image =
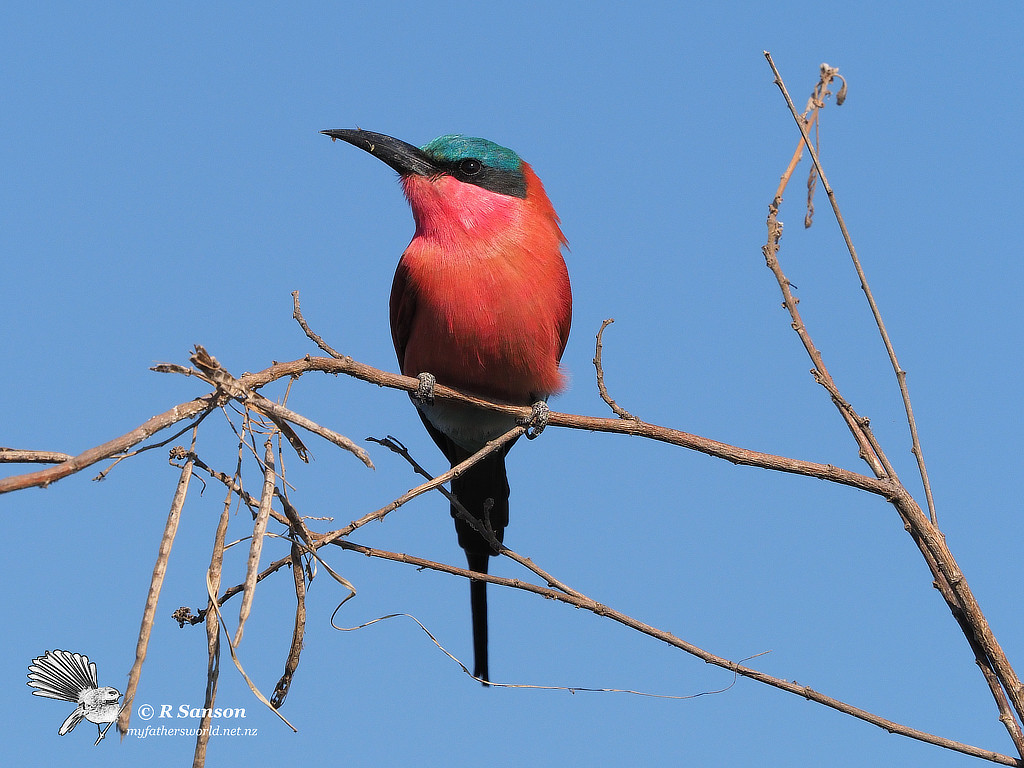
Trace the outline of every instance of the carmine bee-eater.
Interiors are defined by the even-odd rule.
[[[399,262],[390,297],[391,333],[402,373],[420,378],[423,392],[414,399],[426,429],[453,467],[517,424],[514,417],[447,401],[432,401],[429,391],[432,379],[491,400],[518,405],[534,405],[534,414],[544,414],[546,398],[565,388],[565,377],[558,366],[571,328],[571,289],[561,249],[566,243],[556,214],[537,175],[515,152],[485,139],[453,135],[442,136],[419,148],[388,136],[358,129],[322,131],[368,152],[398,171],[415,220],[415,233]],[[489,525],[500,542],[508,521],[509,486],[504,462],[511,442],[452,481],[452,493],[473,517]],[[476,677],[488,681],[486,582],[470,581]],[[452,509],[457,535],[471,571],[486,573],[493,547]]]

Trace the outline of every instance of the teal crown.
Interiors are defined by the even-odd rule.
[[[436,160],[454,162],[469,158],[478,159],[485,165],[495,169],[510,171],[518,171],[522,163],[521,158],[512,150],[485,139],[453,134],[439,137],[420,148]]]

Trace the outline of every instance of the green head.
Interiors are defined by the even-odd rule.
[[[452,134],[438,137],[421,148],[424,152],[440,161],[454,163],[467,159],[474,159],[491,168],[507,171],[520,171],[522,160],[514,151],[486,139],[469,137],[458,134]]]
[[[523,162],[514,151],[488,140],[455,134],[439,137],[420,148],[386,135],[358,129],[338,129],[321,132],[333,139],[341,139],[374,155],[404,176],[413,175],[433,176],[450,175],[465,183],[473,184],[497,193],[522,198],[526,198],[526,184],[522,169]]]

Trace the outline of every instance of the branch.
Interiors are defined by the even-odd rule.
[[[899,481],[890,462],[870,431],[868,420],[859,416],[848,402],[842,398],[804,324],[797,308],[798,301],[791,294],[789,282],[782,270],[777,257],[782,228],[777,219],[782,193],[796,163],[792,160],[769,207],[768,225],[769,237],[763,251],[767,264],[777,279],[784,298],[784,306],[790,313],[793,326],[815,366],[815,379],[827,389],[861,449],[861,455],[877,475],[888,479],[897,492],[890,498],[936,579],[935,584],[966,636],[996,702],[1000,717],[1020,754],[1024,757],[1024,737],[1019,720],[1024,718],[1024,688],[998,642],[935,522],[935,516],[905,381],[883,323],[835,200],[807,131],[805,120],[796,114],[792,101],[769,52],[764,51],[774,77],[801,132],[802,142],[807,147],[828,194],[873,314],[899,381],[932,518],[925,516],[917,503]],[[835,75],[835,69],[822,65],[822,82]],[[1007,695],[1013,704],[1018,720],[1014,719],[1006,703]],[[820,99],[812,99],[809,109],[819,109],[823,104]],[[993,678],[997,678],[1006,695],[993,684]],[[824,92],[824,85],[820,84],[815,93]]]
[[[623,419],[628,419],[635,420],[636,418],[626,410],[617,404],[610,396],[604,382],[604,372],[602,363],[603,347],[603,334],[606,328],[615,321],[610,318],[603,322],[597,334],[596,341],[596,349],[593,361],[596,371],[596,378],[600,396],[616,415]]]
[[[346,357],[338,352],[332,347],[320,336],[311,329],[302,315],[299,299],[299,291],[292,291],[293,303],[293,317],[299,324],[308,337],[322,350],[332,357],[338,359],[343,359]]]
[[[158,432],[183,420],[192,418],[215,406],[216,395],[210,394],[176,406],[162,414],[152,417],[130,432],[93,448],[87,450],[53,467],[47,469],[0,479],[0,494],[32,487],[45,487],[58,480],[62,479],[98,462],[116,455],[148,439]]]
[[[703,452],[730,461],[831,480],[880,495],[894,503],[912,531],[923,531],[915,537],[954,598],[956,606],[964,605],[963,618],[972,627],[981,615],[951,555],[931,534],[938,534],[907,491],[889,479],[876,479],[835,467],[755,452],[636,420],[610,419],[552,413],[550,423],[558,426],[638,435]],[[722,659],[666,634],[662,639],[732,671],[795,693],[890,730],[934,744],[1004,763],[1011,758],[901,726],[791,682],[777,680]],[[343,373],[382,385],[414,392],[419,380],[381,371],[346,358],[308,358],[276,365],[256,374],[247,374],[237,381],[250,389],[286,376],[295,376],[308,371]],[[342,528],[319,537],[311,532],[306,551],[314,552],[327,542],[350,550],[355,546],[342,538],[370,521],[380,519],[410,499],[440,485],[511,438],[519,437],[522,427],[517,427],[459,466],[415,488],[392,503]],[[658,637],[660,632],[584,598],[517,554],[503,549],[503,553],[525,565],[561,591],[551,591],[569,601]],[[531,409],[490,403],[437,384],[435,398],[456,400],[526,418]],[[283,567],[294,564],[292,553],[268,566],[253,578],[250,573],[248,588]],[[459,575],[500,584],[507,582],[486,575],[446,566],[444,570]],[[508,585],[545,595],[545,588],[510,579]],[[218,606],[247,588],[244,584],[226,590],[217,600]],[[241,492],[234,480],[224,476],[225,483]],[[852,419],[854,427],[864,429],[858,419]],[[286,524],[290,518],[274,514]],[[248,504],[256,501],[245,494]],[[991,637],[986,648],[995,642]],[[999,675],[1006,673],[994,667]]]
[[[779,88],[797,125],[831,205],[860,282],[898,382],[912,439],[912,452],[916,458],[923,485],[932,524],[937,526],[937,517],[929,479],[921,448],[906,380],[906,373],[900,365],[879,309],[870,288],[850,235],[840,211],[833,191],[826,177],[817,152],[811,141],[805,122],[797,114],[791,98],[769,52],[765,50],[764,54],[775,76],[775,83]],[[844,80],[843,94],[846,86]]]
[[[615,419],[563,413],[551,411],[549,425],[575,429],[632,435],[667,443],[739,464],[822,479],[857,488],[888,498],[895,492],[894,484],[831,465],[780,456],[742,448],[670,428],[635,420]],[[32,487],[42,487],[129,448],[185,418],[191,418],[205,410],[216,406],[220,394],[212,393],[183,404],[150,419],[131,432],[80,454],[69,461],[42,471],[0,479],[0,493]],[[275,364],[257,373],[247,373],[237,379],[246,389],[257,389],[283,377],[294,377],[310,372],[345,375],[381,386],[415,393],[419,385],[418,379],[384,371],[346,357],[339,359],[308,356],[299,360]],[[531,408],[494,403],[437,383],[434,390],[434,398],[465,403],[489,410],[510,414],[526,421],[532,414]],[[259,406],[260,411],[267,401],[264,397]]]
[[[192,473],[193,464],[189,460],[182,469],[177,487],[172,502],[154,566],[137,642],[136,657],[129,674],[129,680],[125,695],[125,701],[132,700],[136,692],[146,656],[156,610],[166,573],[170,553],[177,531]],[[122,734],[126,732],[130,721],[131,707],[125,707],[121,712],[118,719],[118,729]]]
[[[596,417],[551,411],[549,425],[582,430],[626,434],[654,440],[693,450],[738,464],[753,466],[828,480],[888,497],[894,489],[891,483],[830,465],[789,458],[746,449],[677,430],[640,421]],[[415,392],[419,385],[418,379],[379,370],[350,358],[338,359],[308,357],[301,360],[277,364],[253,376],[268,380],[315,371],[333,374],[344,374],[380,386]],[[450,400],[528,419],[532,412],[530,408],[491,402],[437,383],[434,389],[435,399]]]
[[[208,660],[207,683],[203,714],[198,731],[193,763],[193,768],[204,768],[209,740],[211,734],[210,723],[218,689],[220,666],[220,624],[218,615],[212,604],[213,600],[208,597],[207,608],[205,612],[207,640]],[[226,533],[230,517],[233,496],[233,492],[229,489],[224,502],[216,531],[210,564],[207,571],[207,579],[215,595],[220,587]]]
[[[328,533],[317,539],[317,546],[333,542],[338,539],[349,535],[366,524],[383,519],[386,515],[417,497],[440,487],[454,478],[460,475],[484,458],[498,450],[504,445],[517,439],[525,433],[525,426],[516,426],[499,437],[487,442],[480,450],[447,471],[433,478],[428,477],[428,481],[412,489],[380,509],[370,513],[342,528]]]
[[[555,578],[539,567],[529,558],[523,557],[507,547],[495,537],[494,532],[480,521],[473,517],[457,498],[442,486],[437,486],[437,490],[446,497],[461,520],[471,527],[487,541],[495,551],[522,565],[543,579],[548,586],[559,590],[567,594],[578,595],[580,594]],[[401,456],[410,464],[415,472],[426,478],[431,485],[435,480],[411,455],[406,447],[390,436],[384,440],[368,438],[384,446]],[[487,453],[479,452],[466,460],[460,467],[463,472],[468,461],[477,462]],[[522,432],[516,432],[519,428],[498,439],[503,442],[515,432],[515,437],[521,436]],[[486,445],[482,451],[489,452]]]
[[[59,452],[49,451],[18,449],[0,447],[0,463],[41,463],[54,464],[63,462],[73,458],[68,454]]]
[[[1020,762],[1013,757],[924,732],[889,720],[826,695],[799,683],[774,677],[715,655],[666,631],[658,629],[577,592],[566,593],[538,586],[521,580],[479,573],[410,555],[371,548],[350,541],[342,540],[334,542],[337,546],[369,556],[409,564],[421,569],[428,569],[521,590],[590,611],[599,616],[606,617],[686,652],[708,663],[752,680],[798,695],[896,734],[1004,765],[1019,766]]]
[[[191,359],[219,388],[236,400],[267,416],[285,435],[303,461],[307,461],[305,447],[287,424],[290,422],[316,434],[357,456],[367,467],[373,469],[373,464],[365,450],[348,438],[320,425],[253,391],[243,382],[232,376],[201,345],[197,345]]]
[[[268,438],[265,442],[264,468],[264,482],[257,515],[250,543],[250,550],[248,558],[245,585],[239,613],[239,620],[231,645],[236,649],[242,638],[245,625],[250,613],[254,596],[259,563],[271,507],[277,475],[275,469],[273,446],[272,440]]]
[[[894,722],[794,682],[783,680],[735,663],[711,653],[668,632],[658,629],[589,598],[561,582],[534,564],[531,560],[503,546],[501,553],[530,569],[555,588],[543,587],[525,581],[480,573],[414,556],[366,547],[343,538],[366,523],[379,519],[414,496],[440,486],[443,482],[468,467],[461,465],[414,489],[388,505],[339,530],[324,535],[310,534],[312,541],[306,548],[313,553],[327,543],[369,556],[401,562],[458,576],[522,590],[572,605],[612,619],[626,626],[663,641],[709,663],[753,680],[793,693],[897,734],[1005,765],[1019,765],[1012,757],[938,736]],[[290,554],[272,563],[256,577],[257,581],[286,566],[296,567],[294,544]],[[477,461],[518,433],[519,427],[509,432],[470,458],[467,462]],[[217,602],[222,605],[234,595],[245,591],[245,584],[226,590]],[[414,463],[418,471],[427,474]],[[249,497],[250,504],[256,500]]]

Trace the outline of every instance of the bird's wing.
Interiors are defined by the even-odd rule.
[[[558,322],[558,329],[560,344],[557,359],[560,361],[567,345],[570,332],[572,313],[572,301],[570,292],[566,299],[566,310]],[[566,290],[568,294],[568,283],[566,283]]]
[[[96,665],[83,655],[62,650],[54,650],[34,659],[29,668],[28,685],[36,690],[31,691],[34,695],[78,703],[83,691],[98,688]]]
[[[398,358],[400,366],[404,373],[404,362],[405,352],[412,326],[416,308],[416,296],[409,279],[408,269],[403,259],[399,264],[394,277],[390,301],[390,323],[393,341]]]
[[[556,328],[559,339],[557,358],[560,363],[569,338],[572,318],[572,292],[567,267],[563,258],[555,275],[551,287],[553,293],[551,297],[553,305],[557,307]]]
[[[58,735],[62,736],[65,735],[74,729],[83,718],[85,714],[85,707],[80,704],[62,724],[58,731]]]

